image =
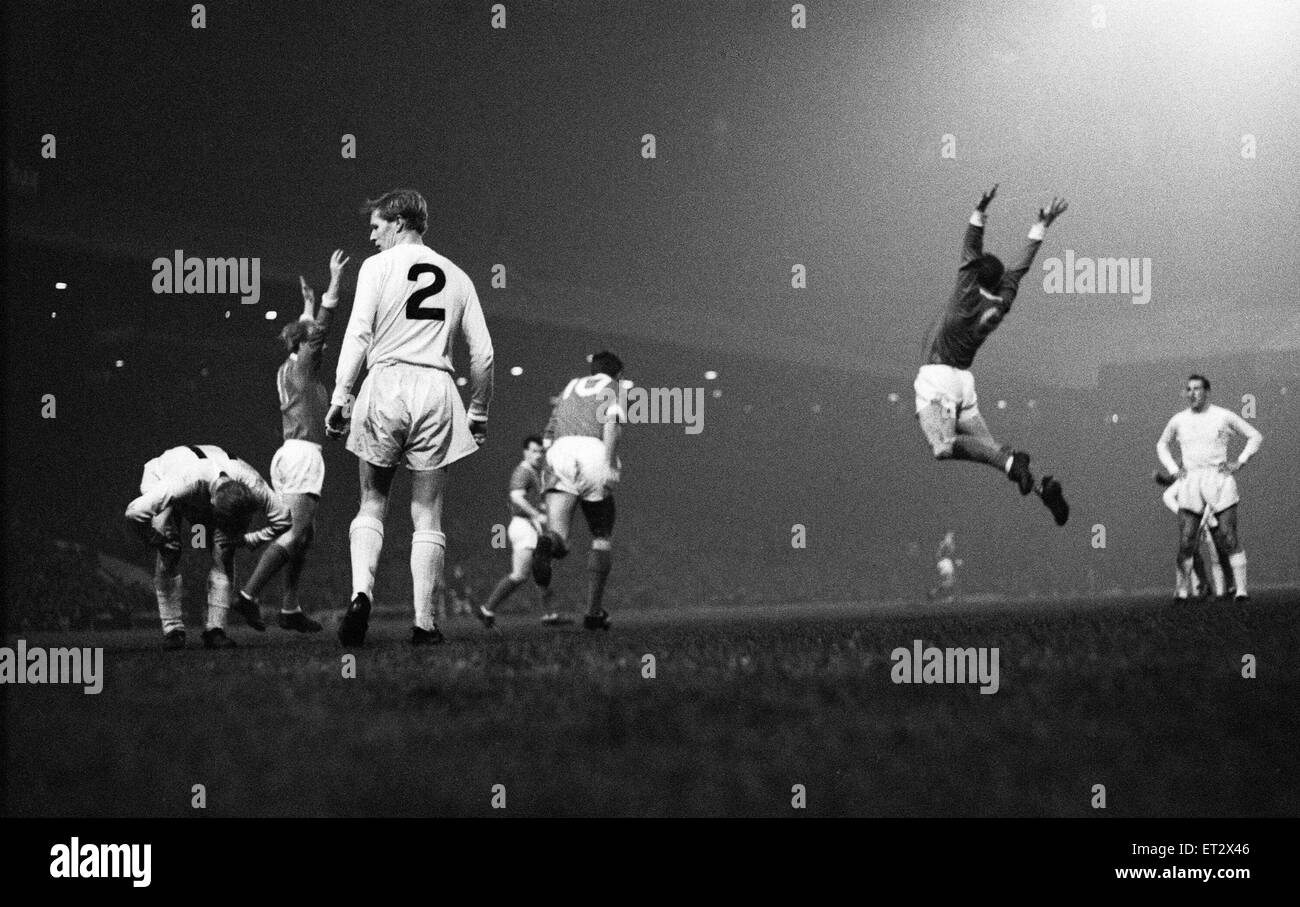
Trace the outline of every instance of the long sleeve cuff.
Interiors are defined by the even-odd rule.
[[[321,300],[321,306],[325,308],[335,308],[339,302],[339,297],[337,293],[327,291],[323,296]]]
[[[1042,242],[1045,238],[1047,226],[1041,223],[1035,223],[1030,229],[1028,235],[1028,240]]]
[[[971,226],[984,227],[986,223],[986,214],[976,209],[972,214],[969,222]]]

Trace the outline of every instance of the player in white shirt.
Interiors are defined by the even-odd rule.
[[[411,642],[416,645],[441,643],[444,639],[434,620],[436,591],[443,583],[445,536],[440,525],[448,465],[472,453],[486,441],[488,410],[493,388],[493,347],[474,285],[464,271],[422,242],[428,218],[426,201],[414,190],[398,189],[366,203],[371,225],[370,239],[381,250],[361,264],[352,312],[342,343],[326,430],[331,437],[347,436],[347,448],[359,457],[361,500],[359,512],[350,527],[353,597],[339,628],[339,640],[348,647],[364,644],[391,485],[398,465],[405,465],[412,474],[411,510],[414,527],[410,563],[413,577],[415,622]],[[467,413],[453,378],[452,348],[456,336],[463,333],[469,345],[471,402]],[[349,430],[343,412],[364,361],[369,371],[353,404]]]
[[[251,548],[273,539],[287,531],[292,523],[290,511],[250,465],[214,445],[177,446],[150,460],[144,467],[139,495],[127,508],[125,516],[131,530],[157,551],[154,581],[164,637],[169,648],[184,649],[186,636],[182,614],[181,520],[207,527],[206,542],[213,560],[209,575],[207,616],[203,642],[207,648],[230,648],[236,645],[225,633],[227,613],[233,607],[257,631],[265,630],[255,603],[232,600],[235,549],[242,544]],[[246,531],[251,518],[261,511],[267,524],[255,532]]]
[[[1235,475],[1259,449],[1262,443],[1261,433],[1235,412],[1207,403],[1211,384],[1203,375],[1189,376],[1184,394],[1190,405],[1170,419],[1157,443],[1157,454],[1162,464],[1176,479],[1169,493],[1179,509],[1180,535],[1177,563],[1175,599],[1186,600],[1192,587],[1193,556],[1202,521],[1208,515],[1216,524],[1210,529],[1219,558],[1230,566],[1234,581],[1236,602],[1248,600],[1246,573],[1247,560],[1237,533],[1237,507],[1239,496]],[[1245,447],[1234,461],[1228,459],[1228,442],[1234,435],[1246,438]],[[1175,441],[1179,444],[1182,461],[1181,467],[1171,453],[1170,444]]]

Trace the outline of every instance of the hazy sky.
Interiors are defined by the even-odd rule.
[[[284,277],[310,266],[321,276],[331,247],[369,255],[361,199],[400,184],[424,190],[435,213],[426,240],[474,275],[488,312],[801,360],[912,376],[925,327],[952,288],[963,222],[984,187],[1001,182],[987,237],[992,251],[1014,255],[1038,205],[1064,194],[1072,206],[1052,230],[1011,316],[976,364],[1064,384],[1091,383],[1098,362],[1262,348],[1300,349],[1300,3],[1216,0],[1153,2],[807,3],[807,29],[791,28],[791,2],[507,3],[507,28],[491,29],[491,3],[207,4],[207,28],[192,29],[188,3],[9,3],[6,65],[7,163],[39,174],[36,194],[10,196],[10,229],[30,238],[118,248],[145,261],[179,248],[199,256],[259,255],[265,273]],[[1066,255],[1150,259],[1151,301],[1140,306],[1125,295],[1046,295],[1040,263]],[[508,289],[488,289],[489,268],[506,264]],[[789,287],[794,263],[808,267],[808,290]],[[56,135],[57,159],[40,158],[42,134]],[[340,157],[342,134],[356,135],[357,159]],[[657,158],[642,158],[643,134],[655,135]]]

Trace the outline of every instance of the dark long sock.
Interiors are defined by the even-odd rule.
[[[606,582],[612,566],[612,552],[607,549],[593,549],[589,554],[588,560],[589,582],[589,613],[596,613],[601,609]]]

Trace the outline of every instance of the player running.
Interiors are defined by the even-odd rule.
[[[1163,430],[1156,447],[1161,464],[1177,479],[1173,486],[1180,524],[1175,600],[1185,600],[1192,586],[1193,556],[1203,517],[1208,513],[1216,523],[1210,530],[1221,562],[1227,563],[1231,569],[1237,602],[1248,601],[1246,569],[1247,560],[1237,532],[1237,507],[1239,496],[1235,475],[1260,448],[1263,439],[1261,433],[1240,416],[1230,410],[1208,403],[1210,383],[1202,374],[1189,375],[1184,393],[1190,407],[1174,415]],[[1244,448],[1235,461],[1228,461],[1228,440],[1235,435],[1246,438]],[[1169,449],[1172,441],[1178,441],[1183,462],[1181,468]]]
[[[347,448],[359,458],[361,503],[350,529],[353,596],[337,632],[344,646],[362,646],[367,631],[391,485],[398,465],[403,463],[412,474],[411,514],[414,526],[410,562],[413,580],[415,621],[411,641],[414,646],[444,642],[434,618],[435,595],[444,580],[445,536],[440,525],[448,465],[474,452],[486,439],[488,410],[493,388],[493,346],[473,283],[461,268],[423,243],[428,217],[426,201],[413,189],[397,189],[365,204],[371,224],[370,239],[381,250],[361,263],[352,312],[341,348],[332,403],[326,417],[326,432],[334,438],[347,434]],[[471,400],[468,415],[453,380],[452,343],[463,332],[469,344]],[[354,403],[349,432],[342,414],[364,360],[369,372]]]
[[[582,623],[587,630],[610,629],[609,616],[601,604],[612,561],[612,535],[615,523],[613,489],[620,480],[620,464],[616,451],[625,414],[618,402],[618,378],[624,366],[614,353],[603,351],[592,355],[590,376],[574,378],[568,383],[556,404],[544,434],[549,477],[544,493],[547,510],[547,523],[540,535],[533,558],[532,575],[540,587],[549,588],[552,575],[551,560],[566,557],[573,508],[579,501],[592,537],[591,550],[588,557],[588,611]]]
[[[978,408],[971,366],[978,349],[1005,318],[1050,225],[1068,208],[1066,200],[1054,198],[1050,206],[1039,210],[1037,220],[1028,233],[1029,242],[1014,266],[1007,271],[999,258],[983,251],[985,214],[998,189],[996,184],[979,202],[967,226],[956,287],[944,312],[927,334],[927,358],[914,383],[917,418],[937,460],[957,459],[983,463],[1003,471],[1018,487],[1022,496],[1036,491],[1050,511],[1057,525],[1065,525],[1070,513],[1059,482],[1047,475],[1036,486],[1029,465],[1029,454],[995,442]]]
[[[323,626],[303,613],[298,595],[301,574],[314,534],[314,521],[326,469],[321,451],[324,438],[324,422],[329,396],[319,377],[324,343],[337,302],[342,270],[349,260],[341,250],[334,250],[329,263],[331,278],[316,315],[314,291],[300,275],[304,308],[299,320],[285,327],[280,335],[289,356],[276,372],[284,441],[271,463],[271,482],[292,512],[292,528],[268,546],[239,596],[243,607],[258,607],[258,595],[265,585],[286,564],[284,597],[276,621],[281,628],[303,632],[319,632]]]
[[[164,638],[168,649],[183,649],[186,637],[182,612],[183,588],[179,566],[182,546],[181,520],[208,527],[207,542],[213,561],[209,574],[206,628],[201,637],[206,648],[233,648],[237,644],[224,633],[234,579],[234,554],[240,543],[251,548],[277,537],[291,527],[291,516],[281,500],[246,462],[229,456],[222,448],[208,444],[173,447],[146,464],[140,486],[141,496],[130,503],[125,514],[129,528],[157,551],[154,580]],[[237,599],[232,606],[256,631],[266,630],[255,603]],[[253,516],[260,511],[266,518],[266,526],[254,532],[246,531]]]
[[[495,609],[528,579],[533,555],[539,536],[546,524],[546,515],[542,509],[541,495],[544,479],[544,463],[545,452],[542,438],[532,434],[523,441],[523,459],[515,468],[511,476],[509,488],[509,508],[512,517],[507,530],[512,549],[512,570],[497,583],[486,603],[475,608],[475,614],[490,630],[495,623]],[[558,623],[562,618],[550,610],[550,586],[541,586],[544,623]]]

